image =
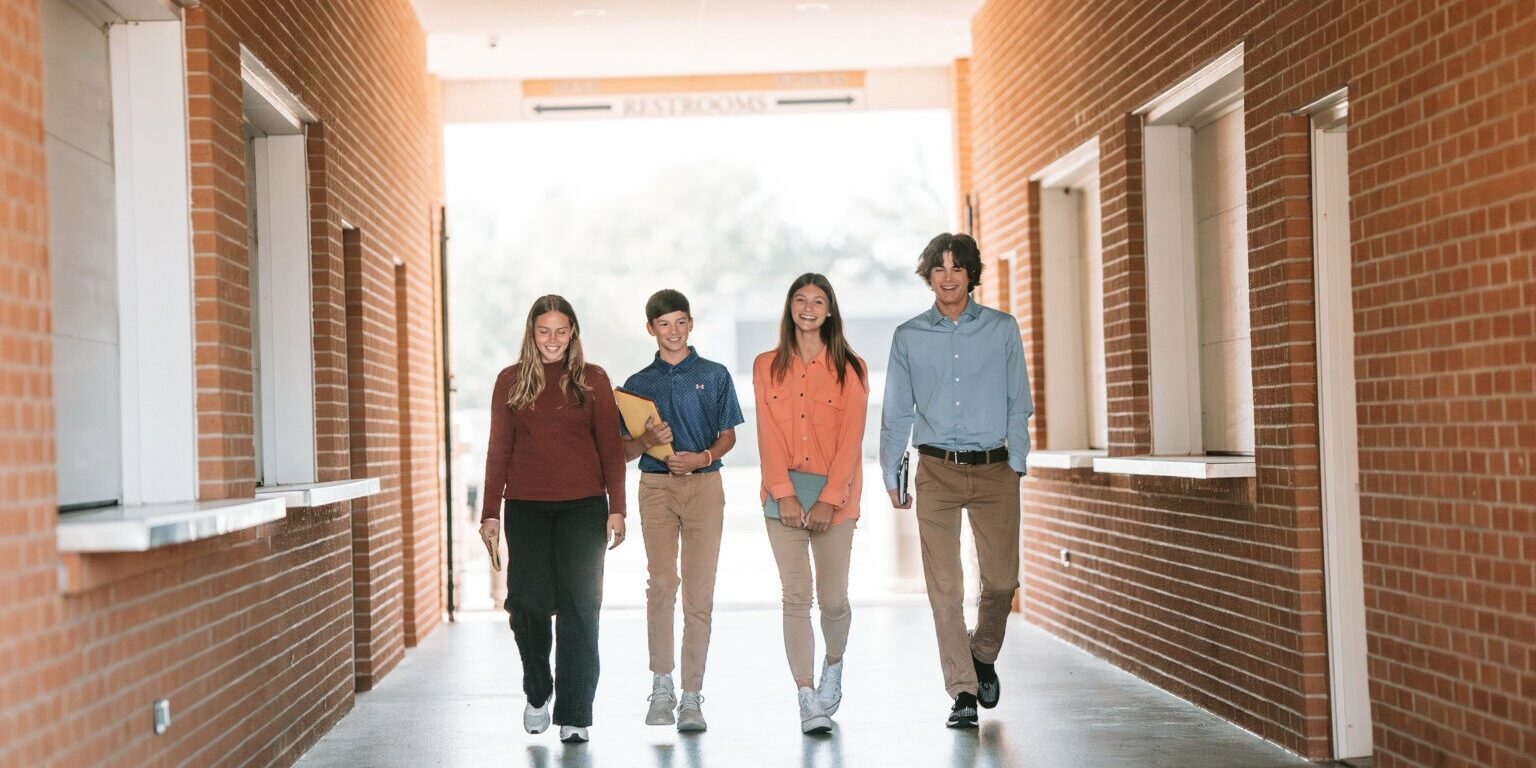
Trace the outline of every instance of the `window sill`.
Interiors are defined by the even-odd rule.
[[[1107,458],[1107,451],[1102,449],[1080,449],[1076,450],[1031,450],[1027,457],[1027,466],[1033,468],[1060,469],[1076,469],[1093,467],[1096,459]]]
[[[321,506],[373,495],[381,491],[381,482],[377,477],[329,482],[258,487],[255,493],[256,499],[280,499],[290,508],[305,508]]]
[[[1247,478],[1257,476],[1254,457],[1238,456],[1132,456],[1128,457],[1098,458],[1093,461],[1094,472],[1112,474],[1176,477],[1195,479]]]
[[[278,498],[251,499],[125,506],[60,515],[57,527],[58,551],[66,553],[140,552],[213,537],[283,519],[286,514],[285,504]]]

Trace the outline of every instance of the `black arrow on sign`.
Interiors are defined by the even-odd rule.
[[[780,99],[775,100],[778,106],[814,105],[837,104],[850,105],[855,102],[853,96],[846,96],[839,98],[814,98]]]
[[[536,113],[551,112],[599,111],[609,111],[613,108],[611,104],[571,105],[560,105],[548,106],[542,105],[537,105],[533,108]]]

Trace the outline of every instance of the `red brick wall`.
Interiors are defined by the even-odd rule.
[[[51,520],[56,513],[51,366],[51,327],[42,113],[42,75],[36,0],[0,0],[0,309],[0,482],[0,660],[0,762],[4,765],[32,765],[41,762],[64,742],[61,733],[38,738],[36,728],[62,715],[62,701],[36,693],[58,680],[57,647],[49,630],[59,616],[54,567],[56,556]]]
[[[439,621],[438,522],[437,254],[433,218],[441,197],[437,94],[425,70],[425,42],[408,0],[207,3],[187,14],[189,129],[192,170],[200,497],[207,499],[249,497],[254,485],[250,312],[239,59],[240,44],[248,47],[319,115],[309,137],[319,479],[341,479],[355,471],[383,479],[384,492],[363,503],[290,511],[286,520],[223,537],[141,554],[61,556],[56,552],[46,229],[36,0],[0,0],[0,594],[0,765],[288,765],[350,708],[355,688],[368,688]],[[361,331],[347,333],[342,221],[367,233],[359,258]],[[151,733],[150,704],[161,696],[171,699],[173,726],[163,737]],[[360,654],[354,625],[369,627],[366,646]],[[367,417],[353,433],[353,399]],[[410,335],[397,339],[401,317],[410,320]],[[349,381],[354,364],[366,375]]]
[[[1536,6],[1522,0],[1475,2],[1342,1],[1082,3],[991,0],[976,17],[970,76],[974,185],[987,210],[983,254],[1018,249],[1011,294],[1034,369],[1037,406],[1042,408],[1037,217],[1029,175],[1096,134],[1100,139],[1111,453],[1128,456],[1150,450],[1140,131],[1134,109],[1237,43],[1244,41],[1251,321],[1258,478],[1250,481],[1183,481],[1039,470],[1026,482],[1024,608],[1029,620],[1289,748],[1318,759],[1328,755],[1328,711],[1322,586],[1308,124],[1290,113],[1342,86],[1349,86],[1351,216],[1367,614],[1375,737],[1380,765],[1526,764],[1536,750],[1536,540],[1536,328]],[[1048,425],[1036,417],[1036,444],[1049,447]],[[1054,563],[1062,546],[1075,555],[1070,569]]]

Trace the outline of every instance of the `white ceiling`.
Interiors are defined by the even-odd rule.
[[[983,0],[829,0],[820,4],[794,0],[412,0],[428,35],[429,69],[444,79],[526,79],[863,69],[943,65],[970,54],[970,20]]]

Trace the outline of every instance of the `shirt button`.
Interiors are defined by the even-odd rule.
[[[956,354],[954,356],[955,359],[958,359],[960,355]]]
[[[957,382],[961,381],[960,380],[960,378],[956,377],[955,380]]]
[[[957,401],[954,404],[959,407],[960,403],[961,402]]]

